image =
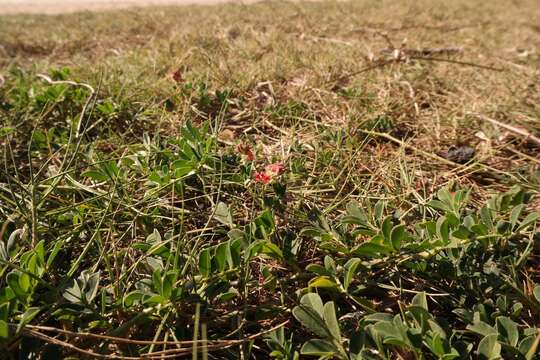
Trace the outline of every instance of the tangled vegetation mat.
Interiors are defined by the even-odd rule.
[[[540,186],[540,10],[536,1],[365,1],[350,2],[229,4],[46,16],[0,16],[0,338],[3,356],[13,359],[165,359],[187,357],[194,359],[485,359],[540,359],[540,221],[538,193]]]

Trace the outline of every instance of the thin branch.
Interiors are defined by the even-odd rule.
[[[351,77],[353,77],[362,73],[381,67],[383,67],[391,63],[393,63],[396,61],[393,59],[391,60],[387,60],[378,62],[372,65],[361,68],[361,69],[341,76],[336,79],[331,80],[326,83],[334,83],[342,81]]]
[[[23,331],[24,335],[35,337],[47,342],[96,358],[111,359],[125,359],[132,360],[162,358],[172,358],[183,355],[191,354],[193,345],[201,343],[198,347],[210,350],[222,349],[237,345],[253,340],[278,329],[288,324],[291,320],[287,320],[271,328],[249,336],[243,339],[225,340],[200,340],[194,341],[190,340],[184,341],[152,341],[136,340],[89,333],[79,333],[52,327],[31,325],[26,325]],[[47,335],[42,333],[37,330],[54,332],[75,337],[83,337],[107,340],[118,343],[128,343],[142,345],[173,345],[180,346],[180,348],[160,351],[145,354],[139,357],[129,357],[114,355],[96,353],[92,351],[83,349],[69,343]],[[14,324],[8,324],[11,326],[17,326]]]
[[[471,62],[462,61],[444,58],[429,57],[419,56],[411,56],[410,59],[421,60],[439,62],[445,62],[457,64],[467,66],[475,67],[488,70],[496,71],[500,72],[505,70],[502,68],[498,68],[490,66],[478,64]]]
[[[474,116],[480,119],[488,122],[498,127],[501,127],[514,133],[523,136],[527,140],[535,143],[540,146],[540,138],[532,134],[527,130],[510,125],[506,124],[494,119],[481,114],[470,112],[468,112],[465,114]]]
[[[113,359],[117,359],[138,360],[142,358],[138,357],[130,357],[113,355],[101,354],[91,351],[80,348],[74,345],[55,338],[49,336],[36,331],[27,329],[22,332],[26,335],[38,338],[48,343],[54,344],[62,347],[67,348],[80,353],[91,357],[92,358]]]

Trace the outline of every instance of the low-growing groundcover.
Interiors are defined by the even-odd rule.
[[[540,281],[539,148],[528,138],[487,124],[471,113],[485,114],[538,136],[540,97],[535,47],[540,45],[535,19],[538,9],[534,1],[508,2],[497,0],[470,5],[476,1],[420,1],[412,5],[396,1],[294,4],[267,2],[251,6],[231,5],[141,10],[96,14],[85,13],[51,17],[0,17],[0,356],[15,359],[113,358],[284,359],[313,358],[358,359],[540,359]],[[406,49],[422,48],[421,54],[465,44],[465,50],[438,53],[439,60],[408,59]],[[455,149],[465,150],[467,156],[447,156]],[[400,44],[397,53],[386,48]]]
[[[9,192],[2,192],[2,210],[10,216],[3,222],[0,249],[2,274],[0,335],[9,352],[23,358],[61,358],[69,354],[125,358],[175,356],[199,353],[203,356],[299,358],[300,354],[339,359],[433,358],[536,359],[539,340],[540,287],[526,271],[537,264],[539,213],[526,211],[531,195],[517,187],[493,197],[479,209],[467,206],[468,191],[441,188],[432,200],[404,211],[396,211],[385,201],[349,201],[336,218],[328,219],[319,209],[302,204],[289,205],[287,184],[296,175],[292,165],[270,167],[268,178],[260,182],[255,175],[257,160],[239,151],[219,147],[208,125],[198,129],[187,123],[179,137],[163,140],[157,138],[126,148],[121,158],[90,162],[89,154],[79,153],[81,172],[65,171],[45,161],[25,184],[20,177],[7,176]],[[50,141],[39,143],[35,131],[31,147],[47,152]],[[236,211],[228,204],[238,204],[240,198],[247,211]]]

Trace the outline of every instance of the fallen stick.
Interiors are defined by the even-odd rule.
[[[514,133],[518,134],[522,136],[527,140],[533,142],[538,145],[540,145],[540,139],[526,130],[521,128],[506,124],[494,119],[488,117],[481,114],[470,112],[468,112],[465,114],[474,116],[480,119],[488,122],[496,126],[501,127]]]
[[[419,56],[442,55],[453,55],[463,53],[464,49],[461,47],[449,47],[447,48],[424,48],[416,49],[404,48],[399,50],[406,55],[411,56]],[[392,54],[395,49],[391,48],[385,48],[379,51],[382,54]]]
[[[489,70],[502,72],[505,69],[491,66],[484,65],[478,64],[472,62],[453,60],[454,59],[439,58],[433,57],[415,56],[411,56],[410,59],[422,60],[438,62],[443,62],[452,63],[460,65],[475,67],[484,69]]]

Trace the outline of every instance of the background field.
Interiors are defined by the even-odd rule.
[[[61,14],[85,11],[105,11],[122,9],[139,7],[156,6],[186,5],[193,4],[216,4],[218,3],[231,2],[226,0],[117,0],[113,1],[107,0],[0,0],[0,14]],[[253,2],[253,0],[245,0],[237,3],[247,4]]]
[[[0,211],[0,334],[12,358],[88,356],[167,358],[181,355],[205,358],[295,358],[299,352],[354,359],[495,358],[537,359],[540,319],[539,235],[536,224],[540,183],[540,8],[536,1],[455,1],[262,2],[250,5],[233,4],[135,9],[101,13],[0,16]]]

